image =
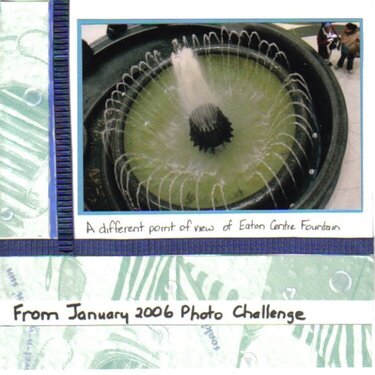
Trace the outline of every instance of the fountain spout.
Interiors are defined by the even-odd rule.
[[[226,142],[230,142],[232,135],[232,130],[231,123],[228,119],[217,106],[209,103],[210,104],[203,104],[197,107],[191,114],[189,118],[190,130],[190,137],[195,146],[198,146],[200,150],[207,152],[208,151],[215,153],[216,148]]]
[[[171,55],[172,66],[178,83],[179,95],[182,104],[189,118],[190,130],[190,137],[195,146],[198,146],[200,150],[213,152],[214,154],[218,146],[230,141],[232,134],[232,130],[231,123],[219,108],[217,104],[217,99],[214,91],[206,80],[205,75],[194,52],[191,48],[184,47]]]

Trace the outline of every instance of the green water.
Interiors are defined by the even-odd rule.
[[[232,140],[214,154],[201,151],[190,141],[188,116],[179,100],[176,79],[172,68],[167,68],[153,81],[147,84],[131,107],[125,129],[125,148],[129,162],[129,167],[143,186],[160,199],[184,209],[217,208],[232,204],[252,195],[265,186],[280,170],[289,153],[295,131],[295,118],[291,97],[283,87],[281,81],[267,69],[252,60],[231,55],[210,55],[199,57],[206,79],[216,98],[218,106],[232,123],[233,135]]]

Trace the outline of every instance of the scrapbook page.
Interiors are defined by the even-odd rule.
[[[132,4],[117,0],[97,1],[53,0],[47,1],[0,1],[0,371],[11,372],[26,370],[44,371],[146,370],[152,373],[201,370],[212,374],[220,369],[274,373],[283,368],[310,373],[317,371],[363,374],[373,370],[374,283],[372,130],[371,93],[373,51],[369,48],[373,34],[370,0],[358,5],[349,15],[333,1],[323,7],[307,3],[303,10],[282,4],[218,4],[214,7],[194,2],[176,7],[171,2]]]

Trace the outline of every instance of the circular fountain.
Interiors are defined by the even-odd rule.
[[[84,78],[85,123],[88,145],[85,154],[85,208],[100,210],[199,210],[321,208],[328,200],[337,180],[346,143],[347,127],[345,104],[339,87],[332,73],[321,62],[313,50],[300,40],[277,28],[261,24],[249,24],[234,31],[214,26],[192,25],[173,25],[140,29],[96,51],[93,69]],[[104,90],[100,99],[92,96],[94,87],[104,83],[100,76],[115,79],[113,71],[109,74],[106,69],[109,63],[116,70],[121,70],[120,79]],[[124,68],[117,65],[124,55],[128,58]]]

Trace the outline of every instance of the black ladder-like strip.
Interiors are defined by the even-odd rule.
[[[57,208],[57,224],[58,246],[59,251],[67,253],[74,250],[73,196],[72,179],[71,127],[70,122],[69,74],[69,0],[55,0],[51,2],[51,38],[52,44],[51,48],[52,56],[52,72],[54,99],[54,115],[55,137],[56,161],[56,186]]]

